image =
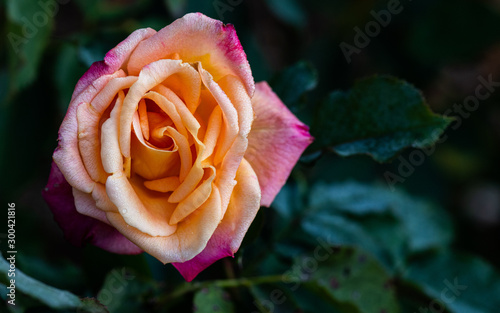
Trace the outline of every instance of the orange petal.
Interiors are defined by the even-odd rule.
[[[210,167],[211,173],[209,177],[194,190],[183,200],[178,204],[171,217],[169,223],[173,225],[181,221],[201,206],[209,197],[212,191],[212,183],[214,179],[215,175],[215,168]]]
[[[109,174],[118,173],[123,170],[123,158],[120,150],[119,141],[119,128],[118,124],[124,98],[123,92],[120,92],[117,99],[114,107],[110,115],[110,118],[104,122],[101,128],[101,156],[104,170]]]
[[[215,185],[212,193],[207,201],[184,221],[178,224],[175,232],[169,236],[164,236],[154,237],[137,229],[128,225],[120,214],[116,213],[107,213],[107,217],[111,224],[122,233],[125,237],[156,258],[165,264],[175,262],[184,262],[193,258],[198,254],[206,247],[207,243],[222,219],[220,203],[220,195]]]
[[[109,224],[104,211],[101,210],[96,207],[96,203],[91,194],[84,193],[74,188],[72,190],[75,203],[76,209],[79,213],[84,215],[89,216],[105,223]]]
[[[173,177],[168,177],[160,179],[148,181],[145,181],[144,184],[147,188],[154,191],[163,192],[170,192],[174,190],[179,187],[180,183],[179,177],[175,176],[171,176]]]
[[[180,163],[179,160],[178,147],[174,141],[174,148],[168,150],[155,148],[144,141],[140,128],[138,115],[136,113],[133,123],[134,131],[132,135],[132,144],[131,148],[132,156],[132,171],[137,174],[148,180],[156,180],[167,176],[178,175]]]
[[[177,263],[173,264],[187,281],[191,281],[195,277],[204,269],[219,259],[229,256],[233,256],[243,241],[244,236],[256,215],[260,206],[260,190],[258,181],[254,171],[246,160],[242,160],[236,176],[237,184],[234,190],[227,210],[223,219],[210,239],[205,249],[191,260],[183,263]]]
[[[92,192],[93,187],[95,183],[88,173],[81,158],[78,143],[78,136],[77,107],[82,103],[90,103],[99,91],[112,79],[120,75],[124,75],[122,71],[109,75],[105,75],[100,77],[94,81],[85,89],[76,96],[70,103],[68,110],[59,130],[59,144],[53,155],[53,159],[69,184],[79,190],[88,193]]]
[[[181,76],[184,82],[183,93],[183,97],[187,104],[194,103],[197,105],[199,98],[201,87],[199,75],[189,64],[182,64],[181,61],[173,60],[159,60],[144,67],[141,71],[138,79],[130,88],[124,101],[123,108],[120,118],[120,145],[123,156],[130,157],[130,136],[134,113],[136,112],[140,100],[147,92],[170,76],[175,74]]]
[[[169,203],[164,195],[149,190],[143,186],[143,182],[138,178],[133,178],[129,180],[123,173],[115,173],[107,179],[106,186],[106,190],[109,197],[118,209],[120,214],[128,225],[136,228],[142,232],[154,237],[157,236],[170,236],[176,231],[177,225],[169,225],[168,221],[175,207],[175,205]]]
[[[137,75],[143,67],[152,62],[161,59],[178,57],[185,62],[202,62],[204,67],[214,76],[216,80],[229,74],[236,76],[243,82],[248,94],[253,96],[254,84],[252,73],[244,52],[232,25],[225,25],[220,21],[212,19],[200,13],[192,13],[178,19],[161,30],[155,35],[139,44],[129,59],[128,72],[133,75]]]

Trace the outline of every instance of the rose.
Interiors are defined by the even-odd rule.
[[[139,29],[106,54],[104,61],[94,63],[76,85],[68,110],[59,131],[59,144],[53,155],[54,162],[44,195],[57,221],[70,241],[78,245],[88,242],[114,253],[133,254],[145,251],[164,263],[172,263],[188,281],[218,259],[234,255],[260,206],[269,206],[283,185],[302,152],[312,140],[307,128],[288,110],[265,82],[255,85],[247,59],[232,25],[226,25],[198,13],[184,16],[158,32],[151,29]]]

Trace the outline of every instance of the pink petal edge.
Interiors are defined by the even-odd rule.
[[[130,57],[128,65],[128,72],[133,75],[137,75],[142,68],[148,64],[173,54],[177,53],[182,61],[188,62],[207,61],[208,64],[203,64],[204,68],[208,70],[208,65],[212,65],[214,79],[217,80],[227,75],[233,75],[239,78],[244,83],[247,93],[252,97],[255,87],[250,67],[245,53],[237,36],[233,24],[224,25],[221,21],[210,18],[200,13],[190,13],[176,20],[159,31],[155,35],[140,43]]]
[[[143,29],[139,29],[130,34],[126,39],[121,42],[114,48],[107,52],[103,61],[94,62],[84,75],[80,79],[77,83],[72,96],[72,100],[85,89],[95,80],[104,75],[112,74],[121,68],[124,63],[129,57],[130,55],[140,42],[150,37],[156,33],[156,31],[150,28],[145,28]]]
[[[252,103],[255,114],[255,119],[249,137],[249,144],[245,157],[256,172],[262,192],[261,206],[269,206],[285,183],[295,165],[303,152],[312,142],[314,138],[309,133],[309,128],[299,120],[293,114],[283,103],[266,82],[256,83],[256,88]]]
[[[49,178],[46,188],[42,191],[42,195],[53,213],[54,218],[63,231],[69,242],[76,246],[82,246],[87,243],[93,244],[98,247],[113,253],[122,254],[138,254],[143,252],[141,249],[127,239],[115,229],[105,223],[90,217],[78,213],[76,209],[72,192],[72,188],[67,182],[56,164],[53,161]]]

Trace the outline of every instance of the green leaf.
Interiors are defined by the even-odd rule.
[[[49,261],[39,257],[35,254],[28,256],[19,252],[16,257],[16,264],[24,269],[25,274],[51,285],[59,288],[70,289],[78,288],[78,287],[85,278],[82,269],[69,260],[62,258],[55,261],[53,260]]]
[[[431,257],[421,258],[413,261],[405,272],[403,276],[405,280],[421,288],[423,292],[433,299],[433,303],[429,303],[429,310],[433,306],[435,310],[440,307],[446,307],[449,311],[459,313],[492,313],[497,312],[500,307],[500,274],[494,267],[478,258],[470,255],[445,250]]]
[[[332,245],[359,247],[377,256],[382,259],[384,258],[383,246],[372,237],[370,233],[363,228],[363,225],[343,216],[337,216],[325,213],[316,213],[313,215],[308,216],[303,220],[302,225],[303,229],[309,234],[317,238],[321,238]]]
[[[286,69],[272,80],[271,83],[273,90],[288,107],[295,113],[304,107],[300,103],[302,99],[307,92],[312,90],[317,86],[318,80],[318,74],[315,68],[309,62],[301,61]]]
[[[368,185],[352,182],[328,185],[316,184],[311,192],[311,207],[317,210],[335,214],[336,210],[344,214],[361,216],[367,214],[392,214],[404,227],[409,239],[408,245],[411,251],[417,252],[436,247],[448,245],[452,239],[453,230],[450,218],[444,210],[428,202],[408,195],[401,191],[392,191],[386,187],[378,185]]]
[[[408,256],[438,247],[446,246],[450,243],[453,233],[451,221],[445,211],[430,203],[409,196],[401,192],[392,192],[388,188],[380,186],[355,183],[330,184],[316,184],[311,191],[308,212],[302,223],[303,229],[313,236],[321,238],[331,244],[354,246],[360,247],[376,256],[390,269],[397,269]]]
[[[328,259],[323,261],[317,261],[318,266],[317,270],[312,271],[308,284],[310,288],[316,288],[330,298],[333,303],[338,303],[343,304],[338,308],[343,312],[353,312],[352,307],[363,313],[380,312],[394,313],[399,311],[399,306],[392,287],[391,279],[382,266],[372,257],[364,252],[350,249],[343,249],[330,255]],[[300,264],[305,264],[303,260]]]
[[[133,271],[124,267],[122,268],[117,268],[108,273],[102,287],[97,296],[97,300],[102,304],[106,306],[110,313],[131,312],[144,312],[143,304],[147,302],[145,300],[153,291],[154,286],[152,283],[145,281],[140,277],[136,276]]]
[[[15,305],[7,304],[7,300],[11,300],[7,295],[9,294],[9,290],[6,285],[0,283],[0,296],[6,305],[8,312],[13,313],[22,313],[26,312],[29,308],[40,306],[40,302],[29,297],[21,293],[16,293]],[[0,311],[3,312],[5,311]]]
[[[202,289],[195,294],[194,299],[194,312],[201,313],[219,312],[226,313],[235,312],[233,305],[230,300],[229,295],[221,288],[214,286],[210,286],[210,287]]]
[[[278,313],[285,312],[293,312],[299,309],[295,302],[291,301],[284,295],[284,291],[287,288],[281,288],[277,286],[273,285],[264,285],[260,286],[251,286],[249,289],[252,295],[255,299],[253,302],[252,312],[258,312],[267,313],[274,312]],[[271,300],[275,300],[276,298],[277,302]]]
[[[285,184],[280,190],[273,202],[272,207],[280,216],[288,221],[292,220],[294,216],[298,213],[299,208],[301,205],[300,193],[297,189],[295,185],[291,184]]]
[[[0,255],[0,279],[7,287],[14,286],[17,293],[19,291],[33,298],[54,309],[73,309],[81,307],[81,300],[75,295],[67,291],[60,290],[44,284],[24,274],[20,269],[16,268],[15,271],[9,273],[15,273],[15,276],[8,276],[10,268],[11,260],[7,261],[4,257]],[[13,282],[10,280],[16,280]]]
[[[107,313],[109,312],[104,305],[101,304],[97,299],[93,298],[83,298],[81,301],[81,306],[77,313]]]
[[[10,93],[15,93],[26,87],[36,79],[38,68],[42,59],[43,53],[48,43],[49,37],[52,30],[53,24],[54,11],[46,11],[41,5],[42,1],[35,4],[29,0],[7,0],[7,14],[8,20],[7,24],[8,56],[10,83],[9,89]]]
[[[356,308],[356,307],[347,304],[339,303],[332,304],[332,299],[328,296],[322,297],[321,293],[315,293],[315,288],[311,288],[311,284],[307,285],[309,286],[304,285],[304,287],[296,290],[291,294],[294,300],[297,304],[304,312],[313,313],[321,312],[336,313],[340,313],[344,312],[355,313],[359,311]]]
[[[335,91],[318,107],[311,130],[316,139],[315,144],[316,148],[331,147],[334,151],[343,156],[348,156],[358,154],[368,154],[381,163],[390,160],[406,147],[423,148],[434,144],[452,119],[434,114],[429,108],[419,90],[406,82],[389,76],[374,76],[360,81],[348,92]]]

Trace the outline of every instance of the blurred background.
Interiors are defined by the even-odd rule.
[[[414,312],[423,307],[435,312],[495,312],[499,308],[500,220],[500,87],[500,47],[500,2],[495,0],[355,0],[199,0],[102,0],[5,0],[0,3],[0,174],[0,192],[3,206],[14,201],[17,211],[16,239],[18,252],[17,267],[28,275],[51,286],[69,291],[79,296],[96,297],[116,273],[125,269],[131,273],[124,292],[106,303],[111,312],[199,311],[193,301],[208,301],[194,289],[168,296],[183,286],[181,277],[170,265],[164,266],[148,255],[124,256],[113,255],[94,247],[72,247],[64,238],[40,194],[47,180],[58,131],[76,82],[92,63],[102,59],[107,52],[137,28],[149,27],[159,30],[187,12],[199,12],[234,25],[246,53],[256,81],[267,80],[287,104],[300,119],[311,126],[314,109],[334,90],[348,90],[360,79],[375,74],[389,74],[412,84],[421,91],[432,111],[443,114],[474,94],[481,77],[492,80],[490,95],[473,109],[449,114],[461,118],[445,131],[446,138],[391,192],[387,191],[386,172],[398,174],[401,158],[382,164],[365,155],[343,158],[332,152],[316,153],[309,151],[294,171],[287,186],[270,209],[261,210],[236,258],[218,262],[196,279],[201,282],[217,279],[280,275],[292,269],[301,256],[310,256],[319,238],[334,238],[328,244],[348,253],[336,263],[309,274],[340,272],[341,279],[348,279],[353,256],[366,251],[375,257],[386,278],[360,274],[354,285],[359,287],[381,279],[390,285],[376,289],[388,289],[396,304],[382,310],[374,304],[362,306],[351,289],[345,296],[338,293],[333,280],[327,288],[333,295],[333,301],[316,288],[301,288],[300,296],[283,281],[224,289],[222,298],[230,300],[236,312],[310,312],[315,305],[327,307],[329,312]],[[468,287],[452,303],[432,304],[444,288],[457,277]],[[10,312],[46,312],[51,310],[40,301],[20,293],[17,300],[25,303]],[[336,208],[335,222],[317,222],[305,207],[321,212],[325,203]],[[293,300],[271,306],[268,302],[275,283]],[[1,251],[6,251],[6,222],[0,228]],[[355,210],[366,206],[375,208],[367,215]],[[399,213],[383,210],[395,205],[401,205]],[[407,161],[413,149],[402,151],[401,157]],[[294,84],[302,88],[301,94],[292,96]],[[407,226],[409,240],[399,243]],[[436,272],[448,275],[434,280]],[[411,250],[423,242],[429,245]],[[289,232],[300,224],[300,231]]]

